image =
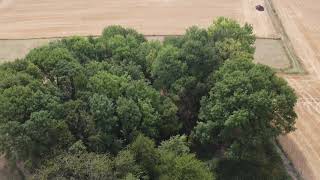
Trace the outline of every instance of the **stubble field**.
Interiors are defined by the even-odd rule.
[[[287,136],[280,138],[280,142],[297,169],[302,176],[306,179],[318,180],[320,177],[319,169],[320,171],[320,25],[319,21],[320,17],[320,2],[312,0],[272,0],[276,11],[287,33],[295,51],[307,73],[306,75],[284,75],[288,82],[296,91],[299,97],[296,109],[298,116],[297,125],[296,123],[297,130]]]
[[[255,8],[256,3],[264,5],[264,0],[241,0],[237,1],[231,0],[163,0],[121,0],[113,1],[93,0],[89,3],[84,0],[72,0],[66,1],[58,0],[52,1],[48,0],[44,1],[26,0],[2,0],[0,3],[0,61],[2,62],[24,57],[27,52],[31,49],[39,46],[52,40],[51,38],[75,35],[85,36],[92,35],[100,35],[103,28],[109,25],[117,24],[133,28],[148,36],[156,35],[155,38],[167,35],[178,35],[183,34],[186,28],[195,25],[202,27],[207,27],[212,23],[213,19],[219,16],[224,16],[235,19],[243,24],[247,22],[253,25],[255,34],[259,39],[256,44],[257,48],[256,58],[257,62],[269,65],[278,69],[285,69],[290,67],[290,63],[279,40],[274,40],[280,37],[275,29],[267,12],[258,12]]]
[[[170,34],[174,35],[183,33],[188,26],[195,25],[205,27],[209,25],[215,16],[224,16],[236,19],[241,22],[247,22],[253,25],[256,31],[257,36],[262,37],[273,37],[277,36],[275,31],[267,14],[257,12],[254,5],[258,3],[263,4],[263,0],[187,0],[107,0],[109,1],[101,0],[44,0],[40,1],[36,0],[2,0],[0,3],[0,21],[1,25],[0,32],[0,39],[17,39],[47,37],[57,37],[75,35],[99,35],[104,26],[117,24],[134,28],[140,32],[147,35],[157,34],[158,35],[166,35]]]
[[[19,39],[38,38],[61,37],[73,35],[99,35],[105,26],[116,24],[134,28],[145,35],[178,35],[183,33],[188,26],[195,25],[207,27],[215,17],[224,16],[238,20],[242,23],[247,22],[253,25],[257,37],[271,39],[284,37],[275,27],[267,11],[259,12],[255,10],[255,5],[260,4],[264,5],[266,1],[272,2],[276,12],[290,41],[292,46],[307,74],[297,74],[293,75],[281,74],[297,92],[299,98],[296,108],[298,114],[297,129],[294,133],[280,138],[280,143],[294,165],[305,179],[320,179],[320,130],[320,22],[320,2],[312,0],[186,0],[93,0],[89,1],[84,0],[0,0],[0,39],[15,39],[15,41],[0,40],[0,54],[11,50],[20,43]],[[261,41],[257,50],[262,52],[256,58],[272,58],[273,64],[279,68],[285,64],[274,59],[275,55],[269,53],[271,47],[278,49],[278,46]],[[31,48],[23,43],[24,53]],[[17,52],[10,52],[12,57],[22,52],[18,49]],[[279,54],[278,59],[283,59]]]

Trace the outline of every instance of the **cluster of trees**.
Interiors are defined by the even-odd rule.
[[[87,151],[86,146],[80,141],[76,142],[67,152],[57,156],[46,164],[33,178],[38,179],[73,179],[108,179],[112,180],[117,179],[131,180],[146,179],[182,179],[212,179],[214,178],[208,167],[204,163],[197,159],[194,154],[190,153],[190,150],[187,144],[187,140],[186,136],[172,136],[169,140],[163,141],[157,148],[154,141],[149,138],[139,134],[134,141],[125,148],[118,152],[116,156],[112,156],[108,154],[97,154]]]
[[[195,26],[188,29],[183,36],[166,38],[163,42],[146,40],[143,35],[134,30],[116,26],[107,27],[99,38],[70,37],[33,50],[23,59],[0,65],[0,145],[0,150],[14,166],[22,166],[35,179],[184,179],[225,179],[230,168],[239,170],[232,177],[237,178],[255,164],[251,175],[265,177],[287,177],[276,157],[271,144],[272,140],[279,135],[293,131],[296,115],[294,111],[296,97],[292,89],[267,66],[253,63],[254,45],[255,39],[250,25],[241,26],[235,21],[225,18],[218,18],[207,30]]]

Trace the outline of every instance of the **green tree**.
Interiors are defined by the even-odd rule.
[[[144,36],[133,29],[129,28],[124,28],[120,26],[116,25],[112,25],[114,26],[109,26],[104,29],[102,33],[102,38],[108,39],[118,35],[125,37],[132,36],[135,40],[136,38],[139,43],[145,42],[146,40]]]
[[[29,117],[32,112],[31,108],[30,110],[30,104],[31,106],[33,92],[30,87],[18,86],[14,86],[3,90],[0,96],[1,101],[0,102],[0,113],[1,121],[4,123],[10,121],[25,122]]]
[[[190,152],[190,151],[187,140],[187,136],[183,135],[184,136],[177,135],[172,137],[168,140],[164,141],[162,141],[160,147],[159,145],[159,150],[162,152],[169,151],[175,153],[176,155],[180,155],[185,154]]]
[[[132,153],[136,161],[144,170],[144,171],[148,173],[146,174],[148,178],[153,179],[157,177],[158,175],[157,165],[159,164],[160,160],[160,155],[156,147],[155,148],[155,143],[151,139],[146,137],[142,135],[138,135],[137,137],[129,147],[130,152]]]
[[[202,162],[200,160],[196,159],[195,155],[191,154],[185,154],[180,156],[174,157],[176,155],[172,154],[164,154],[162,158],[162,165],[160,165],[161,172],[160,175],[159,179],[164,180],[195,180],[199,179],[208,180],[213,180],[214,178],[208,167]]]
[[[48,111],[41,111],[37,112],[33,112],[29,120],[22,125],[25,135],[31,140],[28,144],[28,152],[31,159],[37,159],[46,156],[46,154],[52,152],[52,149],[57,149],[61,148],[62,149],[68,146],[68,145],[72,139],[72,137],[65,122],[61,120],[55,120],[52,116]]]
[[[151,78],[152,65],[157,57],[159,52],[162,47],[162,43],[159,41],[149,40],[151,41],[149,41],[142,43],[139,49],[139,56],[141,56],[145,57],[145,74],[146,78],[150,80]]]
[[[194,154],[189,153],[189,149],[186,140],[186,136],[176,136],[167,141],[163,141],[160,146],[156,149],[154,142],[150,139],[144,136],[139,135],[135,140],[129,147],[129,149],[135,157],[136,161],[149,175],[149,179],[159,179],[164,180],[168,179],[183,180],[187,179],[190,180],[195,180],[199,179],[210,180],[214,179],[212,174],[206,165],[206,164],[196,159]],[[174,144],[177,143],[177,146]]]
[[[165,91],[169,89],[172,84],[180,78],[184,76],[187,69],[187,65],[179,59],[179,49],[172,46],[167,46],[160,50],[157,57],[152,65],[152,68],[151,73],[154,79],[155,79],[154,84],[157,88],[162,90]]]
[[[87,111],[87,107],[85,103],[83,101],[79,100],[73,101],[72,100],[63,104],[62,116],[67,125],[69,130],[72,134],[77,140],[82,140],[83,142],[87,142],[87,139],[91,136],[95,134],[95,124],[92,117]]]
[[[91,99],[91,112],[99,114],[93,114],[95,121],[99,123],[98,129],[100,129],[104,132],[108,132],[112,129],[114,135],[128,144],[135,136],[139,132],[144,133],[150,137],[161,139],[165,138],[176,132],[180,127],[176,117],[177,108],[168,97],[162,97],[159,93],[142,81],[135,81],[130,78],[130,76],[118,76],[105,72],[100,72],[90,78],[88,86],[91,92],[96,93]],[[103,119],[100,117],[102,113],[104,114],[108,114],[109,117]],[[107,107],[101,103],[108,102],[108,107]],[[103,127],[110,126],[109,130]],[[105,99],[103,100],[98,99],[98,97]],[[102,121],[105,125],[101,125]],[[98,107],[102,105],[105,107]]]
[[[127,150],[121,150],[114,159],[113,162],[114,162],[115,176],[120,179],[135,178],[145,179],[145,173],[142,168],[138,165],[134,156],[131,151]]]
[[[110,180],[114,179],[113,170],[113,164],[111,159],[108,155],[102,154],[104,155],[99,155],[92,153],[73,154],[65,153],[67,154],[62,154],[47,162],[45,166],[44,166],[34,175],[33,179],[39,179],[43,180],[48,179],[48,180],[53,179],[80,179],[78,180],[95,179],[99,180],[106,179],[110,179]]]
[[[239,23],[234,20],[228,18],[222,17],[216,19],[213,23],[208,29],[209,37],[215,42],[222,42],[228,39],[231,39],[241,44],[242,50],[242,51],[247,52],[250,54],[253,54],[255,50],[254,46],[255,38],[254,34],[253,33],[253,27],[246,23],[242,28]]]
[[[115,104],[111,99],[104,95],[94,94],[90,99],[90,110],[93,115],[93,117],[96,121],[96,126],[101,128],[103,131],[108,132],[113,132],[117,126],[119,120],[115,113],[116,113]]]
[[[110,60],[119,64],[127,66],[136,66],[147,76],[147,66],[145,52],[144,44],[146,43],[146,40],[142,34],[140,34],[134,30],[129,28],[124,28],[120,26],[110,26],[105,28],[102,34],[102,37],[97,41],[101,41],[110,53]]]
[[[276,76],[275,72],[268,67],[263,65],[254,65],[251,61],[243,59],[236,59],[232,60],[228,60],[220,70],[215,75],[215,84],[210,91],[208,96],[203,98],[199,115],[200,121],[194,130],[194,134],[201,143],[208,143],[221,144],[229,149],[228,154],[232,157],[243,159],[250,157],[250,151],[255,151],[254,148],[265,143],[281,134],[287,133],[293,130],[296,117],[294,110],[294,106],[297,99],[293,91],[284,80]]]
[[[194,180],[198,179],[209,180],[213,180],[214,178],[213,174],[210,171],[206,164],[197,159],[194,154],[191,154],[188,146],[186,140],[186,136],[175,136],[166,141],[163,141],[159,147],[160,157],[160,163],[158,166],[159,175],[159,179],[164,180],[174,179],[175,180]]]
[[[46,46],[35,49],[30,52],[26,57],[27,60],[33,63],[40,69],[43,74],[43,79],[46,81],[50,80],[52,83],[56,84],[59,89],[63,92],[64,98],[68,98],[75,99],[77,87],[76,88],[77,83],[76,81],[79,76],[81,77],[82,71],[83,71],[80,65],[66,48],[57,47],[53,45],[51,46]]]
[[[9,160],[10,160],[14,163],[18,161],[27,161],[31,162],[30,165],[34,165],[38,161],[45,156],[50,156],[56,150],[67,145],[72,138],[64,121],[60,119],[59,113],[61,109],[59,104],[61,103],[59,90],[52,84],[48,82],[43,83],[39,69],[30,62],[15,61],[17,62],[5,64],[1,66],[2,70],[6,75],[1,82],[0,99],[0,120],[0,129],[1,139],[0,148],[2,153],[5,153]],[[15,80],[9,84],[10,79]],[[5,73],[10,71],[11,75]]]
[[[45,111],[41,111],[32,113],[30,119],[23,123],[15,121],[10,121],[6,123],[1,124],[0,128],[1,140],[1,151],[6,154],[7,157],[14,162],[21,161],[29,161],[32,166],[41,160],[41,158],[50,156],[55,151],[59,151],[59,149],[64,148],[71,142],[72,138],[67,126],[63,121],[56,120],[51,116],[49,112]]]
[[[71,51],[72,56],[81,63],[81,64],[86,63],[92,60],[98,60],[99,58],[95,48],[95,44],[90,42],[87,38],[75,36],[73,37],[63,39],[60,41],[56,42],[58,46],[61,44],[61,46],[66,48],[70,53]]]
[[[236,159],[225,159],[242,163],[259,163],[259,168],[254,169],[255,173],[262,175],[272,172],[275,176],[281,175],[274,170],[280,165],[271,158],[267,158],[268,152],[265,147],[270,147],[269,140],[293,130],[296,116],[293,110],[296,98],[291,88],[268,67],[253,64],[254,44],[255,38],[250,25],[241,26],[235,21],[225,18],[219,18],[208,28],[190,27],[183,36],[165,38],[164,42],[156,41],[147,41],[143,35],[132,29],[115,26],[106,27],[100,37],[75,37],[65,38],[33,50],[24,59],[0,65],[0,141],[0,152],[8,157],[15,165],[20,164],[31,169],[30,173],[37,172],[33,178],[40,179],[173,179],[214,179],[214,174],[208,169],[207,164],[196,158],[213,158],[202,152],[198,150],[204,147],[209,151],[225,152],[228,156]],[[218,167],[211,169],[221,174],[217,178],[228,177]],[[193,146],[190,150],[188,139]],[[220,163],[227,168],[228,164]]]
[[[118,155],[114,157],[106,154],[102,154],[88,153],[85,148],[85,145],[81,141],[77,141],[72,147],[70,147],[69,151],[58,156],[53,159],[47,160],[45,164],[39,169],[32,179],[77,179],[84,180],[91,179],[102,180],[109,179],[107,180],[120,179],[138,179],[142,178],[144,173],[140,167],[136,162],[131,152],[127,150],[120,151]]]
[[[198,72],[195,72],[198,67],[205,63],[201,62],[205,56],[203,53],[204,51],[199,52],[193,49],[203,45],[202,41],[197,41],[194,37],[205,37],[201,39],[207,39],[206,31],[201,31],[194,27],[187,31],[188,34],[181,37],[174,37],[166,38],[164,42],[164,47],[157,53],[151,66],[151,73],[153,80],[153,84],[157,89],[161,90],[162,94],[170,96],[175,102],[179,108],[178,114],[183,121],[183,129],[188,133],[192,128],[196,120],[196,113],[199,106],[196,105],[197,97],[198,89],[198,80],[194,75]]]

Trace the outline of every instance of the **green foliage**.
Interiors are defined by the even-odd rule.
[[[0,108],[1,106],[0,115],[1,119],[0,128],[1,137],[0,150],[11,160],[31,160],[35,162],[45,156],[52,149],[60,147],[64,147],[69,143],[71,136],[64,121],[60,121],[50,112],[58,111],[60,102],[59,98],[59,94],[56,89],[50,83],[46,84],[41,84],[38,79],[29,76],[27,81],[17,81],[13,84],[8,84],[1,89],[0,100]],[[20,72],[14,72],[11,76],[16,77],[27,72],[24,71],[28,70],[28,66],[21,67]]]
[[[80,154],[88,151],[87,150],[87,149],[83,142],[80,140],[76,142],[68,149],[69,154],[70,153],[75,154]]]
[[[42,156],[52,148],[58,145],[63,148],[70,140],[71,136],[68,130],[67,124],[63,121],[55,120],[52,116],[48,111],[38,111],[40,112],[35,112],[31,114],[30,118],[27,122],[23,124],[24,131],[26,136],[30,138],[31,141],[28,146],[29,146],[31,152],[28,152],[36,156],[38,155]]]
[[[160,154],[160,164],[158,165],[158,169],[160,173],[159,179],[165,180],[167,179],[184,180],[188,179],[189,180],[201,179],[206,180],[210,180],[214,179],[212,174],[206,165],[202,162],[197,159],[194,154],[191,154],[188,146],[186,140],[186,136],[174,136],[168,140],[161,143],[161,146],[158,147]]]
[[[81,141],[76,142],[70,149],[68,153],[64,153],[51,160],[47,160],[44,165],[33,177],[33,179],[115,179],[179,179],[183,180],[186,179],[190,180],[205,179],[212,180],[213,178],[212,174],[203,162],[196,159],[194,155],[182,150],[187,147],[184,136],[178,136],[162,143],[162,147],[157,148],[152,140],[140,134],[131,145],[121,151],[114,157],[104,154],[87,153]],[[178,154],[173,150],[171,150],[173,143],[178,141],[186,146],[179,150],[178,151],[182,154]]]
[[[110,97],[113,98],[119,97],[128,83],[130,79],[126,77],[123,76],[121,77],[114,75],[111,74],[107,72],[98,72],[97,74],[90,78],[89,83],[89,89],[94,93],[100,93]]]
[[[269,68],[265,66],[253,64],[254,43],[255,39],[251,25],[240,26],[236,21],[225,18],[219,18],[207,29],[191,26],[183,36],[166,38],[163,42],[146,40],[143,35],[132,29],[115,26],[106,27],[100,37],[73,37],[62,39],[31,51],[24,59],[0,65],[0,144],[0,151],[14,164],[22,164],[33,174],[34,179],[125,179],[129,180],[144,179],[186,179],[190,180],[224,178],[228,179],[229,169],[239,165],[253,172],[249,174],[264,178],[268,172],[277,177],[284,177],[282,172],[276,172],[277,167],[281,166],[278,160],[267,158],[270,154],[263,150],[272,146],[267,142],[279,135],[293,131],[296,115],[293,109],[296,98],[291,88]],[[199,160],[198,156],[212,158],[212,154],[218,155],[216,166],[210,170],[208,165]],[[242,169],[235,176],[241,177]],[[210,155],[205,154],[201,149],[205,149]],[[252,164],[257,164],[258,168],[252,168]]]
[[[185,154],[190,152],[187,141],[187,137],[184,135],[182,136],[178,135],[170,138],[169,140],[161,142],[161,146],[160,144],[159,149],[162,152],[169,151],[174,153],[178,155]]]
[[[146,41],[146,40],[142,34],[140,34],[133,29],[128,28],[124,28],[120,26],[115,25],[107,27],[103,30],[102,35],[103,38],[106,39],[112,38],[118,35],[125,37],[131,36],[139,42],[141,43]]]
[[[250,53],[250,54],[254,53],[255,48],[254,47],[255,37],[253,34],[253,28],[250,24],[246,24],[242,27],[234,20],[222,17],[221,17],[216,20],[213,23],[208,29],[208,33],[210,38],[214,40],[216,42],[222,42],[226,40],[231,39],[236,42],[240,43],[241,49],[244,52]]]
[[[170,96],[174,99],[179,108],[178,115],[183,121],[183,132],[189,135],[196,123],[198,114],[200,107],[200,101],[202,97],[207,94],[211,87],[211,75],[227,60],[231,58],[242,58],[253,59],[255,37],[252,32],[252,27],[248,25],[242,27],[235,21],[225,18],[219,18],[207,29],[203,29],[196,27],[190,27],[182,37],[170,37],[165,40],[163,49],[159,52],[152,67],[152,73],[154,81],[154,86]]]
[[[249,61],[241,59],[228,60],[215,75],[215,84],[210,91],[208,96],[203,98],[199,117],[200,121],[195,129],[194,134],[201,143],[209,143],[222,144],[229,149],[228,155],[236,158],[245,159],[250,157],[250,151],[255,151],[254,148],[281,134],[284,134],[294,130],[294,126],[296,115],[294,111],[294,106],[296,102],[296,97],[292,89],[268,67],[261,65],[255,65]]]
[[[114,165],[115,173],[114,173],[117,178],[122,179],[134,178],[139,179],[137,178],[145,179],[146,177],[145,173],[141,167],[137,163],[137,161],[134,156],[132,152],[128,150],[123,150],[118,153],[118,155],[113,159]]]
[[[41,70],[43,81],[49,81],[54,84],[60,89],[64,97],[62,98],[71,99],[75,99],[76,94],[78,89],[77,85],[80,84],[81,77],[83,76],[82,68],[77,60],[73,58],[70,52],[66,49],[58,46],[53,45],[51,46],[46,46],[32,50],[26,57],[26,60],[33,63]]]
[[[291,178],[287,173],[283,165],[282,161],[280,157],[275,150],[273,145],[267,142],[264,146],[260,147],[258,151],[256,151],[256,156],[254,160],[243,160],[225,159],[221,159],[217,162],[215,167],[212,169],[217,172],[217,179],[220,180],[230,179],[231,180],[243,179],[254,180],[259,179],[282,180],[290,180]]]
[[[160,155],[157,149],[156,149],[154,141],[142,135],[139,135],[135,140],[129,147],[130,152],[131,151],[140,166],[145,169],[145,170],[150,176],[150,178],[155,178],[157,175],[157,165],[159,164],[160,160]]]
[[[194,154],[189,153],[189,149],[186,142],[185,136],[176,136],[167,141],[163,141],[160,146],[156,149],[154,142],[148,138],[143,136],[139,135],[129,148],[129,150],[133,153],[138,164],[149,174],[151,179],[159,179],[164,180],[168,179],[185,180],[185,179],[192,180],[202,179],[207,180],[212,180],[213,176],[207,166],[202,162],[196,159]],[[174,146],[176,142],[179,146]]]
[[[30,160],[35,165],[45,157],[50,157],[69,148],[71,144],[77,141],[82,141],[88,151],[117,153],[122,148],[131,142],[138,133],[143,133],[160,141],[177,133],[180,127],[176,114],[177,108],[170,98],[163,96],[151,86],[145,76],[147,66],[146,61],[146,55],[149,54],[154,45],[150,45],[145,41],[144,37],[133,30],[113,26],[105,29],[102,38],[91,38],[73,37],[61,40],[33,50],[26,56],[25,60],[1,65],[0,73],[4,78],[0,80],[0,115],[1,119],[0,130],[3,140],[0,144],[2,152],[6,154],[11,160]]]
[[[113,75],[107,72],[99,72],[89,80],[89,90],[95,94],[89,99],[91,112],[98,114],[93,114],[95,118],[95,122],[100,126],[96,127],[103,133],[108,133],[113,132],[113,137],[108,135],[113,140],[118,138],[122,141],[129,142],[133,139],[138,132],[142,132],[151,137],[156,138],[166,137],[171,135],[179,129],[179,124],[177,121],[175,114],[177,109],[173,103],[167,98],[161,97],[159,93],[142,81],[134,81],[128,76],[120,76]]]
[[[164,180],[194,180],[198,179],[209,180],[213,180],[214,178],[212,174],[206,165],[202,162],[196,159],[195,155],[191,154],[184,154],[180,156],[176,156],[173,154],[168,153],[170,154],[163,154],[162,157],[162,163],[159,168],[161,173],[159,179]]]
[[[62,39],[60,43],[61,43],[63,47],[67,48],[71,53],[75,59],[77,59],[81,64],[86,63],[92,60],[98,59],[99,57],[96,51],[95,44],[89,42],[89,40],[83,37],[69,37],[71,38]]]
[[[155,80],[155,86],[159,89],[169,89],[171,85],[172,84],[178,79],[182,77],[187,69],[186,64],[180,61],[179,58],[179,49],[176,48],[172,46],[168,46],[161,49],[155,61],[152,65],[152,72],[151,70],[152,75]]]
[[[82,180],[89,179],[102,179],[107,178],[112,179],[113,175],[112,165],[112,161],[108,155],[99,155],[92,153],[84,153],[82,154],[63,154],[58,156],[54,159],[46,164],[46,167],[44,167],[32,178],[35,179],[76,179]]]

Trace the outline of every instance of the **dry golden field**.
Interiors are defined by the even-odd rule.
[[[178,35],[183,33],[188,26],[196,25],[207,27],[215,17],[224,16],[238,20],[242,23],[247,22],[253,25],[256,36],[266,38],[276,38],[281,36],[274,24],[267,11],[259,12],[255,10],[255,5],[271,1],[295,52],[299,58],[302,65],[307,73],[291,75],[281,74],[297,92],[299,98],[296,108],[298,114],[297,129],[294,133],[279,138],[281,145],[294,165],[306,180],[320,180],[320,19],[320,1],[312,0],[89,0],[0,0],[0,39],[17,39],[59,37],[74,35],[99,35],[105,26],[116,24],[134,28],[146,35]],[[0,40],[0,49],[13,49],[4,43],[15,45],[16,41],[9,42]],[[263,55],[256,57],[261,58],[269,54],[270,50],[259,49]],[[269,45],[261,40],[260,45],[267,49],[277,45]],[[272,59],[274,64],[279,67],[288,64]],[[14,50],[9,56],[15,56]],[[280,53],[276,58],[281,59]],[[24,49],[30,48],[22,45]]]
[[[292,44],[294,49],[308,75],[296,75],[292,76],[286,75],[284,76],[288,81],[291,86],[295,89],[299,97],[296,109],[298,115],[297,126],[296,124],[297,130],[289,135],[280,138],[280,142],[297,169],[306,180],[320,180],[320,20],[320,1],[310,0],[272,0],[276,11]]]
[[[263,4],[263,0],[89,0],[0,0],[0,39],[13,39],[43,37],[57,37],[75,35],[99,35],[105,26],[116,24],[134,28],[146,35],[158,34],[156,35],[180,34],[184,32],[186,28],[192,25],[198,25],[204,27],[208,26],[216,16],[222,16],[230,17],[243,22],[248,22],[254,25],[258,37],[275,37],[277,35],[266,12],[259,12],[255,10],[255,4]]]

